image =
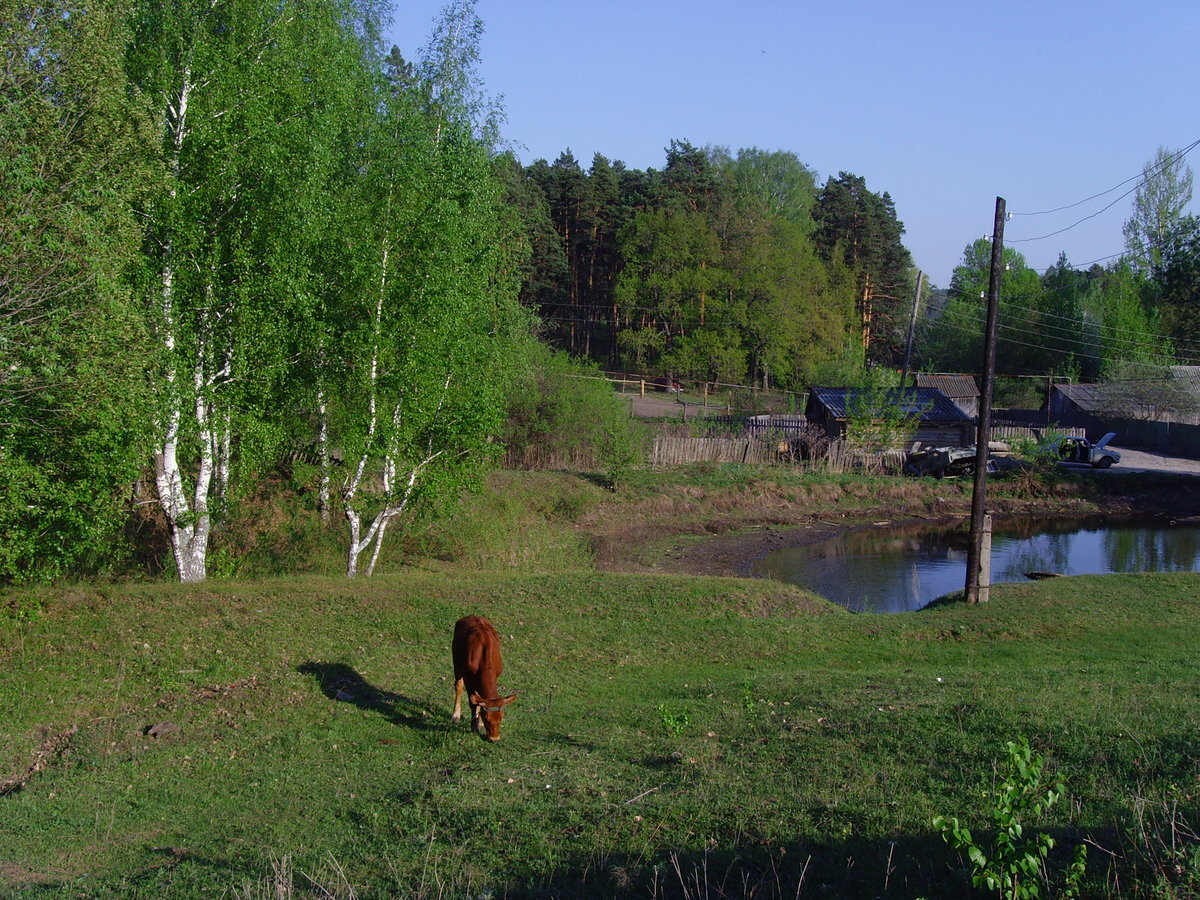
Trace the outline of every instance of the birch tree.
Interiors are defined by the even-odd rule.
[[[339,491],[348,528],[347,576],[373,573],[390,524],[418,505],[450,501],[480,474],[495,452],[504,420],[504,387],[512,329],[519,326],[514,265],[507,255],[502,227],[501,183],[472,114],[478,107],[454,92],[475,83],[472,77],[449,78],[453,60],[473,61],[474,54],[438,41],[431,45],[448,54],[444,61],[425,60],[424,71],[440,73],[441,87],[394,78],[378,127],[368,143],[370,153],[362,186],[370,255],[361,257],[360,290],[347,297],[337,356],[346,367],[336,418],[347,470]],[[472,15],[473,4],[455,4],[438,27],[475,41],[479,30],[453,18]]]
[[[1131,217],[1123,225],[1127,259],[1136,270],[1146,273],[1155,272],[1162,262],[1164,251],[1181,221],[1192,197],[1193,185],[1193,173],[1184,158],[1184,151],[1172,150],[1159,146],[1153,159],[1144,166],[1142,178],[1135,190]]]
[[[288,368],[293,326],[311,319],[312,293],[303,289],[308,262],[292,236],[313,204],[330,201],[320,193],[325,147],[339,112],[337,82],[345,68],[330,62],[354,53],[337,49],[357,46],[346,11],[333,3],[255,0],[184,0],[170,5],[148,1],[138,8],[129,64],[133,81],[158,124],[163,187],[146,211],[144,290],[159,355],[153,383],[156,396],[153,447],[157,496],[167,521],[177,573],[182,581],[204,580],[212,521],[230,485],[235,454],[244,455],[280,428],[269,401]]]

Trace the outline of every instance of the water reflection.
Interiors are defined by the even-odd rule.
[[[954,528],[916,526],[852,532],[837,539],[807,547],[777,550],[751,565],[755,575],[774,577],[806,588],[855,611],[900,612],[919,609],[938,597],[963,589],[969,534],[966,525]],[[1027,572],[1052,572],[1066,575],[1158,571],[1196,571],[1200,566],[1200,528],[1192,526],[1105,524],[1101,521],[1021,519],[1000,524],[993,535],[992,583],[1024,581]]]

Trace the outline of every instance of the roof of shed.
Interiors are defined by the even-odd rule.
[[[1172,380],[1180,384],[1190,390],[1200,393],[1200,366],[1192,366],[1179,365],[1169,367],[1172,375]]]
[[[917,374],[917,387],[938,389],[949,398],[956,399],[975,399],[979,397],[980,392],[974,377],[967,375],[939,374]]]
[[[1085,412],[1096,412],[1107,408],[1107,402],[1112,392],[1108,385],[1094,384],[1054,384],[1053,391],[1060,393]]]
[[[1174,366],[1171,378],[1152,381],[1111,382],[1100,384],[1054,384],[1053,390],[1069,400],[1083,412],[1099,415],[1109,414],[1116,410],[1122,410],[1134,417],[1188,403],[1187,397],[1200,395],[1200,370],[1196,367]]]
[[[886,392],[889,401],[909,415],[920,412],[922,423],[968,423],[974,421],[938,389],[929,387],[893,389]],[[816,403],[825,408],[834,418],[843,419],[848,417],[848,407],[854,397],[865,393],[863,389],[838,387],[814,387],[810,389],[809,405]]]

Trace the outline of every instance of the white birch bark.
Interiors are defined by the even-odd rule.
[[[353,556],[352,565],[357,571],[357,557],[370,546],[372,552],[364,574],[368,577],[372,575],[380,554],[383,539],[390,521],[406,510],[414,494],[424,470],[447,452],[444,448],[435,450],[431,438],[421,458],[410,465],[404,477],[404,489],[396,496],[399,449],[393,441],[384,455],[382,471],[382,486],[384,498],[384,506],[376,515],[366,533],[351,550]],[[392,421],[392,435],[397,434],[401,423],[402,405],[398,403],[393,410]],[[451,380],[448,375],[438,400],[435,415],[441,411],[449,391]]]
[[[374,571],[389,522],[405,511],[427,466],[444,454],[445,450],[434,450],[431,442],[422,458],[413,463],[405,475],[403,489],[397,497],[397,475],[399,454],[398,437],[403,407],[399,401],[392,409],[388,443],[382,455],[380,477],[383,505],[367,526],[355,502],[370,465],[373,445],[380,430],[378,386],[380,348],[383,330],[383,309],[388,285],[390,256],[389,247],[385,244],[381,250],[382,267],[373,326],[373,340],[368,380],[368,417],[366,439],[354,469],[344,482],[341,492],[344,510],[350,532],[347,554],[347,578],[358,576],[360,556],[370,548],[371,554],[364,573],[369,577]],[[448,376],[437,404],[438,411],[442,408],[450,383]]]
[[[318,386],[317,395],[317,444],[320,472],[318,499],[318,510],[322,521],[325,525],[329,524],[331,512],[331,464],[328,429],[328,408],[325,390],[323,383]]]
[[[164,402],[157,424],[158,438],[155,449],[155,477],[159,502],[167,520],[178,576],[184,583],[204,580],[208,525],[206,509],[193,509],[187,496],[179,454],[180,428],[183,416],[181,390],[175,354],[178,339],[175,309],[175,284],[176,262],[173,244],[168,236],[163,245],[160,334],[164,346],[166,360]],[[187,112],[193,84],[190,69],[185,66],[177,98],[167,106],[166,126],[170,131],[172,154],[170,161],[172,182],[169,192],[170,201],[176,200],[182,153],[187,127]],[[198,480],[196,497],[204,496]]]
[[[378,428],[377,394],[380,338],[382,330],[382,316],[388,281],[389,246],[385,243],[381,251],[381,270],[379,288],[374,316],[371,355],[368,384],[368,425],[366,437],[355,468],[343,484],[342,492],[343,506],[350,530],[347,563],[347,578],[356,577],[358,557],[373,538],[377,522],[373,523],[365,539],[362,535],[362,519],[354,504],[355,499],[362,484],[370,458],[371,446]]]
[[[214,417],[213,390],[232,370],[232,355],[227,349],[218,368],[214,363],[209,315],[202,315],[197,336],[197,353],[192,365],[193,415],[197,430],[198,460],[190,498],[187,492],[179,445],[185,403],[176,354],[179,338],[175,291],[177,257],[170,238],[163,242],[163,251],[160,331],[166,356],[164,403],[157,426],[158,438],[154,456],[158,499],[167,520],[177,573],[182,582],[197,582],[206,579],[206,558],[211,525],[209,502],[215,479],[217,491],[228,485],[231,423],[228,413]],[[167,106],[166,127],[170,129],[172,155],[170,161],[172,181],[168,196],[175,201],[184,143],[188,131],[187,118],[189,102],[195,86],[189,68],[184,68],[177,98]]]

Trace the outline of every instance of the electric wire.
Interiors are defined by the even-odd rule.
[[[1092,327],[1096,328],[1102,332],[1114,332],[1118,335],[1133,335],[1156,341],[1169,340],[1179,349],[1194,348],[1200,353],[1200,339],[1174,338],[1154,332],[1142,331],[1097,323],[1090,323]],[[1052,318],[1078,325],[1083,324],[1079,318],[1057,314],[1018,304],[1015,300],[1039,300],[1047,294],[1054,295],[1054,290],[1042,294],[1002,295],[1001,314],[1005,313],[1007,309],[1015,308],[1042,317]],[[974,299],[972,293],[959,289],[949,288],[946,292],[956,294],[966,299]],[[1028,324],[1041,328],[1048,323],[1030,321]]]
[[[1148,179],[1180,159],[1200,145],[1200,138],[1159,164],[1150,171],[1144,171],[1139,176],[1134,176],[1107,190],[1091,197],[1066,206],[1024,215],[1043,215],[1068,209],[1109,194],[1132,181],[1137,182],[1133,187],[1116,197],[1113,201],[1094,213],[1084,217],[1069,225],[1041,236],[1006,240],[1006,244],[1028,243],[1047,239],[1071,230],[1084,223],[1099,216],[1139,189]]]
[[[1168,157],[1156,167],[1158,171],[1142,172],[1129,178],[1106,190],[1070,204],[1047,210],[1032,212],[1013,212],[1011,216],[1034,216],[1047,215],[1071,209],[1107,195],[1120,188],[1132,181],[1141,180],[1151,176],[1166,168],[1185,156],[1200,145],[1199,139]]]

